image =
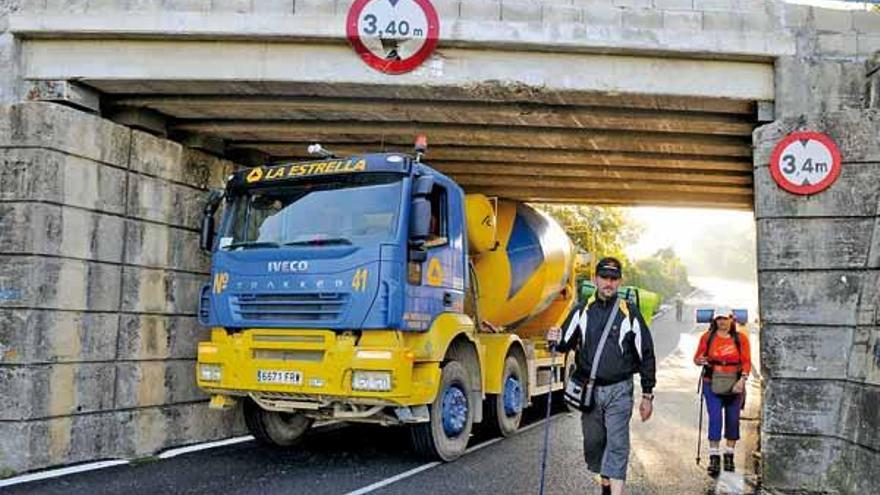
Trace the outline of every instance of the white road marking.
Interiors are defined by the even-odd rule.
[[[130,460],[116,459],[72,466],[22,475],[11,478],[0,480],[0,487],[10,486],[30,482],[43,480],[116,466],[130,464]],[[208,442],[169,450],[157,455],[161,459],[166,459],[193,452],[246,442],[255,439],[250,435],[212,442]],[[347,495],[362,495],[391,484],[442,464],[435,461],[421,466],[346,494]],[[471,447],[465,453],[471,453],[496,443],[504,439],[503,437],[498,437]],[[516,434],[521,434],[545,423],[546,418],[518,430]],[[568,414],[560,414],[550,418],[564,417]]]
[[[434,461],[402,473],[351,492],[344,495],[361,495],[366,494],[396,482],[437,466],[442,462]]]
[[[121,465],[129,464],[130,460],[119,459],[115,460],[102,461],[37,472],[6,479],[0,481],[0,487],[48,479]],[[220,441],[208,442],[180,448],[171,449],[156,456],[161,459],[172,458],[184,454],[253,440],[253,436],[245,436],[232,438]]]
[[[420,466],[410,470],[353,491],[347,493],[344,495],[362,495],[367,494],[396,482],[410,477],[443,464],[442,462],[434,461]],[[473,446],[466,450],[466,455],[499,442],[505,437],[498,437]],[[547,419],[543,419],[518,430],[515,435],[518,435],[546,423]],[[568,416],[570,414],[559,414],[549,418],[552,420],[562,417]]]
[[[118,459],[118,460],[103,461],[43,471],[0,480],[0,487],[35,481],[106,468],[130,463],[129,460]],[[245,442],[255,439],[250,435],[197,444],[179,448],[171,449],[156,456],[161,459],[172,458],[183,454]],[[324,423],[314,427],[320,431],[331,431],[337,428],[340,423]]]
[[[2,480],[0,480],[0,487],[4,487],[24,483],[54,478],[67,475],[101,469],[119,465],[128,464],[129,460],[110,460],[96,462],[43,471],[19,476]]]
[[[247,436],[236,437],[223,440],[192,445],[184,447],[172,449],[163,452],[157,456],[160,459],[166,459],[175,457],[180,455],[218,447],[236,444],[249,441],[254,440],[254,437],[250,435],[245,435]]]

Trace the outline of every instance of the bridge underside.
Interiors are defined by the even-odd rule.
[[[457,88],[390,88],[386,86],[353,86],[288,85],[267,91],[264,84],[186,85],[193,93],[176,95],[173,87],[151,84],[148,92],[140,84],[85,81],[108,95],[106,103],[110,108],[143,108],[168,116],[171,137],[199,135],[221,140],[231,156],[255,151],[268,160],[307,159],[307,144],[318,142],[340,155],[379,150],[411,151],[414,135],[427,134],[429,142],[428,161],[457,180],[465,189],[529,201],[606,204],[682,205],[750,209],[753,203],[751,134],[756,124],[755,102],[727,99],[585,93],[552,94],[485,87]]]
[[[753,205],[752,132],[757,125],[757,101],[773,99],[773,68],[767,61],[722,61],[652,56],[626,56],[584,53],[490,52],[451,48],[410,75],[386,76],[365,68],[344,45],[226,42],[218,45],[195,41],[169,43],[134,40],[86,40],[59,42],[49,39],[29,39],[23,44],[25,77],[30,80],[74,80],[99,92],[102,113],[111,117],[139,112],[161,123],[161,131],[188,144],[197,143],[227,157],[250,163],[307,158],[306,146],[317,141],[338,155],[385,150],[410,151],[416,134],[427,134],[429,162],[458,181],[466,190],[530,201],[624,205],[659,205],[751,209]]]

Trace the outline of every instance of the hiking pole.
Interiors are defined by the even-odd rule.
[[[545,482],[546,464],[549,447],[549,441],[550,419],[552,407],[552,387],[554,383],[555,361],[555,344],[550,344],[551,361],[550,364],[550,377],[547,396],[546,413],[544,433],[542,459],[541,466],[539,495],[544,495]]]
[[[698,399],[700,403],[698,423],[698,437],[696,457],[696,464],[700,466],[701,456],[701,444],[702,436],[703,414],[703,405],[704,403],[702,394],[703,378],[705,372],[705,368],[702,368],[698,383],[697,392]]]

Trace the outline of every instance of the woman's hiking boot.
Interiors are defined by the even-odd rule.
[[[719,475],[721,470],[721,456],[717,454],[710,454],[709,459],[709,464],[707,468],[707,472],[710,476],[714,477]]]
[[[729,472],[735,472],[734,452],[726,452],[723,456],[723,465],[724,471]]]

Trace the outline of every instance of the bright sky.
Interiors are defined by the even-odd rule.
[[[752,212],[721,210],[682,208],[642,207],[628,208],[632,218],[642,225],[642,235],[638,242],[626,251],[633,260],[649,256],[659,249],[672,247],[680,257],[687,258],[691,252],[691,246],[715,232],[734,230],[739,231],[754,230],[754,220]]]
[[[869,1],[845,0],[783,0],[788,3],[810,5],[825,8],[833,9],[856,10],[865,10],[878,3],[878,0]]]

